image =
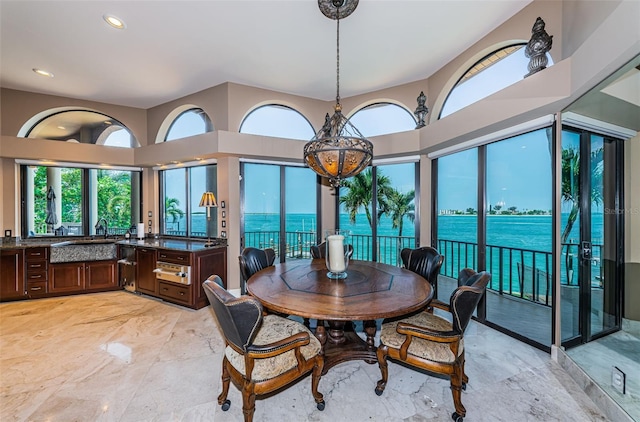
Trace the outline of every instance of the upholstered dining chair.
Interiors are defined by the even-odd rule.
[[[463,335],[477,305],[485,291],[491,276],[487,271],[477,273],[470,269],[463,269],[459,275],[459,285],[451,295],[449,305],[439,301],[433,301],[433,306],[449,313],[448,318],[424,311],[402,319],[383,323],[381,329],[380,344],[377,350],[377,357],[382,377],[377,383],[375,391],[378,396],[384,392],[388,378],[388,369],[387,358],[395,359],[411,366],[449,377],[455,410],[452,415],[452,419],[457,422],[462,422],[467,413],[461,401],[461,391],[466,388],[469,379],[465,373],[465,359]]]
[[[298,322],[275,315],[263,315],[263,308],[259,301],[250,296],[235,297],[222,287],[222,282],[218,275],[212,275],[203,284],[205,293],[214,312],[225,341],[226,347],[222,365],[222,391],[218,397],[218,402],[224,412],[230,408],[231,402],[227,398],[231,379],[242,393],[244,422],[252,422],[254,413],[256,396],[266,394],[288,386],[311,371],[311,392],[315,400],[317,409],[324,410],[325,404],[322,394],[318,392],[318,386],[324,365],[320,342],[308,329]]]
[[[326,242],[322,242],[322,243],[316,245],[312,245],[310,248],[310,252],[311,256],[313,259],[324,258],[326,257]],[[349,257],[350,259],[353,254],[353,245],[349,244],[348,247],[348,251]]]
[[[442,255],[433,247],[426,246],[414,249],[405,248],[400,251],[401,259],[405,268],[424,277],[432,285],[434,292],[433,297],[437,298],[437,294],[438,276],[445,257]]]
[[[251,247],[244,248],[239,257],[239,261],[241,276],[241,294],[246,294],[246,282],[255,273],[265,268],[274,264],[275,258],[275,251],[270,248],[262,249]]]

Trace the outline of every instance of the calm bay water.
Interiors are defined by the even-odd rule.
[[[487,218],[487,243],[491,245],[526,249],[547,252],[551,252],[552,238],[552,217],[548,215],[535,216],[503,215],[494,215]],[[475,243],[477,239],[476,232],[477,220],[476,216],[468,215],[440,215],[438,219],[438,228],[439,238],[443,239]],[[272,232],[279,231],[279,214],[245,214],[245,232]],[[291,232],[315,232],[317,221],[315,214],[288,214],[286,220],[286,231]],[[364,214],[357,215],[355,224],[350,223],[348,214],[340,214],[340,227],[349,230],[354,234],[371,234],[370,226]],[[603,214],[593,214],[593,243],[601,243],[603,238]],[[389,218],[383,217],[380,222],[378,232],[379,236],[398,236],[398,229],[394,229]],[[204,215],[194,214],[193,219],[193,232],[205,232],[206,219]],[[415,232],[413,223],[405,218],[402,236],[413,237]],[[578,222],[575,223],[569,238],[573,243],[577,243],[579,239]],[[185,223],[184,218],[178,224],[174,224],[175,229],[179,226],[184,231]],[[566,214],[563,214],[562,227],[566,224]]]
[[[532,266],[535,257],[535,267],[545,274],[549,271],[545,256],[549,258],[552,250],[552,215],[492,215],[487,217],[487,245],[533,251],[540,253],[525,253],[522,258],[525,265]],[[438,219],[438,238],[459,242],[477,243],[477,217],[472,215],[440,215]],[[264,242],[264,236],[277,244],[278,233],[280,225],[278,214],[245,214],[245,233],[260,233]],[[577,245],[579,241],[579,222],[575,222],[568,240],[576,246],[572,247],[568,257],[564,249],[561,264],[564,282],[572,284],[577,281],[571,273],[577,270]],[[313,233],[316,229],[317,220],[315,214],[289,214],[286,218],[286,232]],[[351,230],[352,234],[369,235],[371,231],[365,214],[358,214],[354,225],[350,222],[348,214],[340,214],[340,228]],[[379,259],[392,264],[398,264],[398,246],[393,242],[382,244]],[[592,237],[594,245],[602,244],[603,234],[603,214],[593,213],[592,218]],[[398,236],[398,229],[392,227],[391,219],[383,217],[379,223],[378,236]],[[193,215],[193,232],[204,232],[206,219],[204,215]],[[414,224],[405,218],[402,236],[411,238],[415,236]],[[506,273],[511,271],[513,279],[518,280],[517,267],[514,262],[508,270],[509,263],[505,260],[502,271]],[[497,252],[494,248],[492,268],[494,272],[499,268]],[[460,252],[446,251],[448,264],[458,258],[453,255]],[[593,268],[593,283],[598,284],[599,268]],[[600,250],[595,246],[593,255],[598,259]],[[561,225],[565,227],[567,215],[563,213]],[[184,231],[184,220],[179,223]],[[457,275],[457,270],[452,268],[452,273]],[[299,246],[306,250],[308,245]],[[517,251],[514,256],[519,260]]]

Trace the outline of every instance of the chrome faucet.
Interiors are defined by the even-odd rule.
[[[99,219],[95,226],[96,235],[100,233],[98,232],[104,230],[104,234],[105,240],[108,236],[108,223],[106,219],[104,218],[100,218],[102,219]],[[103,223],[105,224],[103,226],[102,222]]]

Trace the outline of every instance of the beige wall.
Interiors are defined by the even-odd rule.
[[[224,157],[218,160],[218,175],[217,198],[219,206],[217,209],[218,214],[223,210],[220,207],[221,201],[225,201],[226,205],[227,227],[223,229],[220,225],[221,217],[218,218],[218,234],[224,229],[227,233],[228,248],[227,251],[228,255],[227,276],[227,288],[232,289],[240,289],[240,275],[238,259],[241,250],[240,239],[240,178],[240,163],[238,157]]]
[[[357,108],[379,101],[390,101],[412,112],[417,105],[416,98],[421,90],[425,92],[430,113],[427,120],[431,123],[419,130],[373,138],[376,159],[421,154],[421,244],[429,244],[430,235],[430,164],[423,155],[448,146],[454,146],[537,117],[558,112],[640,51],[640,42],[637,31],[638,2],[633,0],[574,2],[537,0],[463,52],[434,74],[409,84],[342,99],[344,114],[348,116]],[[334,105],[333,92],[325,100],[307,98],[227,82],[147,110],[5,89],[0,90],[0,192],[0,228],[18,229],[19,184],[14,159],[44,159],[98,164],[104,163],[144,167],[143,180],[143,220],[151,210],[154,231],[158,232],[158,173],[153,167],[176,161],[190,161],[213,158],[218,162],[218,195],[227,202],[227,230],[229,242],[229,286],[238,287],[237,256],[239,252],[239,157],[251,157],[301,163],[303,142],[236,133],[243,118],[254,108],[267,103],[278,103],[291,106],[303,114],[316,130],[321,127],[326,113],[331,113]],[[546,21],[546,31],[555,36],[551,55],[556,64],[442,120],[435,120],[447,93],[468,66],[499,47],[517,41],[528,41],[533,23],[539,15]],[[88,108],[109,115],[129,127],[142,147],[131,150],[94,145],[76,144],[16,138],[18,131],[33,116],[50,109],[70,106]],[[156,137],[165,129],[167,117],[184,105],[200,106],[211,118],[216,132],[156,145]],[[331,210],[333,197],[327,186],[322,187],[323,228],[335,227]],[[418,49],[415,54],[429,54]]]
[[[625,201],[624,205],[625,211],[625,268],[624,317],[633,320],[640,321],[640,287],[640,171],[640,136],[636,136],[625,144]]]

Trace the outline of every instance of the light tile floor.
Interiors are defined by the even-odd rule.
[[[220,369],[224,345],[210,308],[194,311],[123,291],[0,304],[0,421],[242,421],[241,394],[232,385],[229,395],[232,405],[228,412],[221,411],[216,399],[220,391]],[[470,379],[463,401],[467,409],[466,421],[605,421],[605,417],[566,372],[546,354],[473,321],[466,332],[467,373]],[[377,366],[359,362],[349,362],[334,367],[321,379],[319,389],[325,395],[326,409],[322,412],[317,410],[310,391],[310,377],[277,394],[256,402],[255,421],[352,421],[448,421],[453,410],[448,380],[427,375],[390,362],[389,383],[382,397],[375,396],[374,388],[380,374]]]
[[[620,331],[580,346],[567,350],[566,354],[573,360],[588,377],[587,383],[595,382],[604,393],[601,398],[592,388],[583,388],[596,403],[602,403],[602,409],[610,410],[610,406],[615,406],[608,398],[612,399],[632,420],[640,421],[640,335],[632,332]],[[615,366],[626,374],[625,382],[626,386],[624,393],[617,390],[612,386],[612,368]],[[618,419],[623,420],[622,415]]]

